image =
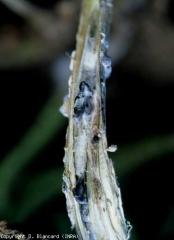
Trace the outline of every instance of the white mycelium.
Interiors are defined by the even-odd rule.
[[[101,59],[102,69],[102,75],[103,73],[102,78],[105,80],[110,77],[112,69],[111,62],[111,58],[107,56],[105,56]]]
[[[108,156],[107,151],[114,152],[117,147],[113,145],[108,148],[107,143],[105,127],[105,109],[106,87],[105,88],[106,79],[111,75],[111,59],[107,56],[108,42],[108,28],[110,23],[112,0],[84,0],[83,11],[81,19],[79,32],[77,36],[77,50],[72,53],[70,67],[73,73],[69,80],[69,93],[67,101],[64,104],[63,114],[69,117],[69,126],[68,126],[64,160],[65,168],[63,179],[63,188],[67,201],[68,214],[72,224],[76,229],[80,240],[125,240],[129,238],[129,226],[127,226],[123,211],[120,190],[116,182],[116,177],[112,162]],[[84,11],[88,15],[83,15]]]

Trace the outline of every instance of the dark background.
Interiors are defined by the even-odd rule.
[[[67,216],[65,198],[61,190],[64,150],[67,119],[62,116],[58,110],[68,89],[67,81],[70,75],[69,66],[70,60],[68,56],[75,48],[75,36],[77,31],[80,7],[81,1],[54,0],[50,1],[27,0],[28,5],[23,1],[24,5],[22,11],[11,5],[5,4],[5,0],[0,2],[0,137],[1,143],[0,158],[0,220],[7,220],[10,227],[28,234],[55,234],[72,233],[70,223]],[[150,239],[165,240],[174,239],[174,213],[173,178],[174,138],[174,119],[173,115],[174,91],[174,4],[172,0],[154,0],[128,1],[124,0],[114,2],[113,22],[111,30],[109,54],[113,62],[113,72],[107,83],[107,128],[108,144],[118,144],[118,152],[109,155],[114,160],[116,172],[121,189],[126,219],[133,225],[131,240],[140,240]]]

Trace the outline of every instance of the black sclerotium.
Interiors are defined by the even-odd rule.
[[[91,113],[92,109],[92,92],[89,86],[86,82],[82,81],[79,86],[79,92],[75,99],[75,103],[74,112],[76,118],[81,117],[84,113],[88,115]]]
[[[95,135],[92,140],[93,145],[94,144],[98,144],[99,140],[99,137],[96,135]]]
[[[86,194],[85,191],[84,180],[83,178],[79,178],[77,181],[76,187],[72,190],[74,196],[76,200],[79,204],[86,204],[87,202]]]
[[[74,113],[77,118],[83,115],[85,110],[85,99],[78,96],[75,98],[75,102]]]
[[[79,89],[82,94],[85,93],[86,90],[86,94],[93,94],[92,93],[92,92],[89,86],[86,82],[82,81],[79,86]],[[88,92],[89,93],[87,93],[87,92]]]

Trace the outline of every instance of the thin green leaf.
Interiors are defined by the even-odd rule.
[[[50,200],[57,195],[61,193],[62,185],[62,180],[63,168],[61,169],[56,168],[43,173],[39,175],[29,183],[24,192],[19,208],[16,209],[16,214],[13,214],[13,220],[18,222],[22,222],[26,220],[26,218],[32,214],[37,210],[43,206],[46,202]]]
[[[47,144],[58,132],[62,127],[65,121],[65,120],[58,111],[58,106],[60,105],[56,97],[51,97],[44,106],[42,110],[41,110],[32,127],[27,131],[25,135],[18,144],[18,145],[14,147],[11,151],[2,161],[0,168],[0,212],[4,211],[8,208],[10,201],[9,196],[11,183],[13,183],[13,181],[18,175],[21,170],[44,148]]]

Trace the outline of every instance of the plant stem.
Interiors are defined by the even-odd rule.
[[[129,231],[124,216],[121,197],[120,190],[116,182],[116,178],[112,162],[108,156],[107,151],[116,149],[113,147],[108,149],[107,145],[105,119],[105,98],[106,92],[105,88],[106,80],[110,75],[111,71],[111,59],[107,56],[108,42],[108,34],[111,20],[112,4],[112,0],[96,1],[83,0],[79,29],[77,36],[77,41],[76,52],[73,52],[70,66],[72,71],[72,76],[69,81],[69,97],[61,109],[62,113],[69,118],[69,125],[67,131],[64,162],[65,168],[63,179],[63,191],[66,197],[68,214],[72,224],[75,228],[78,234],[79,239],[90,240],[98,240],[102,239],[115,240],[125,240],[129,238]]]

